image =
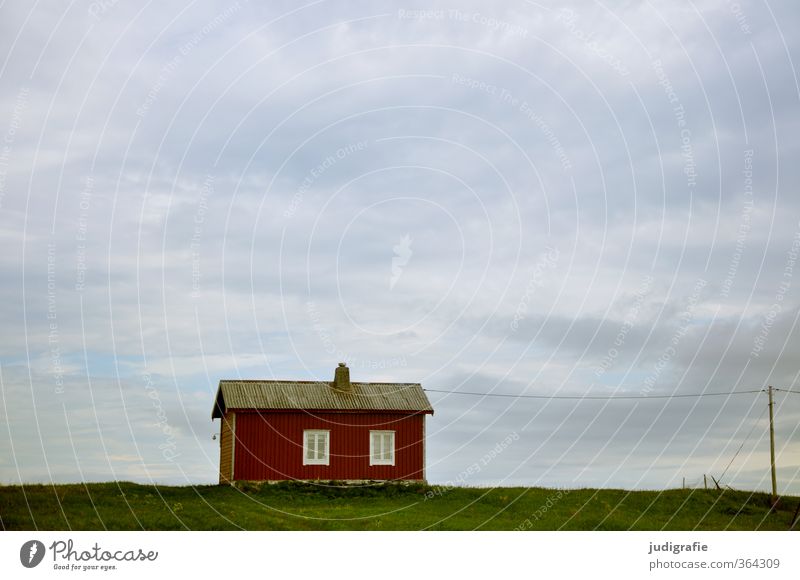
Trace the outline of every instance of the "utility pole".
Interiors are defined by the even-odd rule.
[[[769,410],[769,420],[770,442],[771,479],[772,487],[772,501],[773,507],[777,502],[777,482],[776,477],[775,454],[774,418],[773,407],[774,407],[773,394],[773,386],[768,386]]]

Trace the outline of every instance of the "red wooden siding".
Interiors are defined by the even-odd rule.
[[[362,479],[387,480],[397,479],[418,480],[424,479],[423,414],[412,415],[397,413],[326,413],[237,411],[234,480],[264,480],[309,479],[335,480]],[[309,429],[330,430],[330,465],[303,465],[303,431]],[[370,430],[395,430],[395,465],[369,465]]]

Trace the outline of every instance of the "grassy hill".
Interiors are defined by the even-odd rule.
[[[771,510],[769,496],[761,493],[700,490],[637,491],[611,490],[558,490],[538,488],[454,488],[414,485],[379,485],[371,487],[345,488],[293,483],[266,485],[243,484],[238,487],[208,486],[188,487],[150,486],[117,482],[95,484],[0,486],[0,529],[11,530],[185,530],[494,530],[694,530],[787,530],[800,498],[784,497],[776,510]]]

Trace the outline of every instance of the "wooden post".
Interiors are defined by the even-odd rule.
[[[775,455],[774,420],[774,416],[773,409],[774,405],[773,396],[773,386],[768,386],[769,410],[769,421],[770,443],[771,478],[772,490],[772,504],[775,505],[777,501],[777,483],[776,476]]]
[[[707,482],[707,477],[705,473],[703,477],[704,483],[704,489],[706,490],[708,489]]]
[[[682,489],[685,489],[686,488],[685,479],[685,475],[682,480]]]

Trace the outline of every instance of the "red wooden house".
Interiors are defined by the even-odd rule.
[[[239,480],[271,481],[280,480],[425,480],[425,416],[434,412],[420,383],[350,383],[349,368],[340,362],[333,381],[220,380],[211,419],[221,418],[219,483],[229,483]]]

